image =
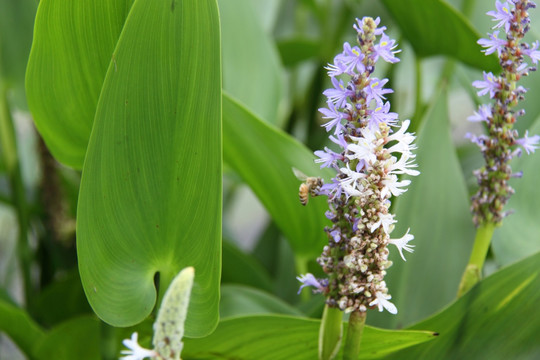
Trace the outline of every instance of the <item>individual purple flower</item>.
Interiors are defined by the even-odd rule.
[[[331,141],[338,145],[344,150],[346,150],[348,146],[348,145],[347,141],[342,133],[338,133],[337,135],[336,133],[337,138],[331,135],[329,138]]]
[[[537,64],[540,59],[540,51],[537,50],[539,46],[539,42],[537,39],[533,44],[532,42],[532,47],[528,48],[522,49],[522,53],[528,56],[534,64]]]
[[[346,87],[343,83],[343,81],[336,78],[332,76],[331,80],[334,87],[333,89],[327,89],[322,93],[329,98],[327,99],[338,107],[342,109],[345,105],[348,97],[354,95],[354,92]]]
[[[339,160],[343,160],[343,156],[340,154],[334,152],[327,147],[326,148],[325,146],[324,151],[320,150],[314,152],[314,153],[319,159],[315,159],[315,163],[322,163],[321,168],[328,167],[333,167],[336,165],[336,161]]]
[[[515,143],[519,145],[525,150],[527,154],[533,153],[538,147],[538,145],[540,141],[540,137],[539,135],[535,135],[531,137],[528,137],[528,129],[525,133],[524,137],[515,141]]]
[[[395,54],[400,52],[401,50],[392,51],[397,47],[395,40],[390,39],[387,35],[383,33],[380,40],[379,44],[375,45],[374,50],[374,60],[376,61],[379,56],[387,62],[392,63],[396,63],[400,61],[399,58],[395,57]]]
[[[491,34],[487,34],[489,35],[489,39],[480,39],[477,43],[483,47],[488,49],[483,50],[481,51],[485,53],[485,55],[489,55],[495,52],[499,55],[500,55],[502,50],[506,44],[507,42],[506,40],[497,38],[499,31],[495,31]]]
[[[323,115],[323,119],[331,120],[321,126],[325,127],[327,132],[328,132],[335,127],[335,133],[339,133],[344,129],[340,121],[348,116],[347,115],[339,111],[331,101],[327,102],[328,108],[322,108],[318,109]]]
[[[376,78],[372,78],[369,85],[364,90],[366,94],[366,102],[370,102],[371,100],[375,100],[378,106],[381,106],[386,98],[384,95],[390,93],[395,92],[391,89],[385,89],[384,86],[389,80],[385,79],[380,80]]]
[[[484,104],[479,106],[478,111],[474,112],[474,114],[473,115],[468,117],[467,120],[471,121],[472,122],[479,122],[483,121],[485,122],[489,122],[489,120],[492,116],[492,108],[490,104]]]
[[[362,74],[365,70],[365,66],[363,63],[364,55],[357,46],[351,47],[349,43],[345,41],[343,48],[343,52],[335,57],[335,62],[341,63],[345,65],[345,70],[344,72],[350,75],[355,73],[355,70]]]
[[[324,290],[324,286],[323,283],[318,281],[313,274],[309,273],[297,277],[297,280],[301,282],[302,284],[299,289],[298,294],[300,293],[303,288],[307,286],[311,286],[315,288],[314,292],[320,292]]]
[[[507,2],[502,3],[498,0],[496,2],[496,11],[490,11],[486,14],[494,18],[493,21],[499,21],[492,29],[499,28],[504,26],[506,34],[509,32],[513,15]]]
[[[497,77],[495,77],[490,71],[489,73],[483,72],[483,76],[484,80],[477,80],[472,83],[473,86],[480,89],[477,93],[478,96],[483,96],[489,92],[491,98],[493,98],[501,86],[499,82]]]
[[[390,111],[390,103],[386,102],[383,106],[378,106],[372,110],[368,110],[368,113],[371,117],[368,125],[372,130],[376,131],[379,127],[381,123],[385,123],[389,125],[395,125],[398,119],[398,114]]]

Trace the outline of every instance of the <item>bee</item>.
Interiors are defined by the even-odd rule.
[[[292,168],[293,172],[297,178],[303,182],[299,188],[299,199],[302,205],[306,205],[309,200],[309,196],[318,196],[318,191],[323,184],[322,179],[318,177],[309,177],[296,168]]]

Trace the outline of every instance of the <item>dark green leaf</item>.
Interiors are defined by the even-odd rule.
[[[270,277],[266,271],[256,259],[245,253],[229,242],[225,240],[222,244],[222,283],[231,283],[247,285],[268,291],[272,291],[272,283]]]
[[[243,286],[231,285],[223,285],[220,306],[220,314],[221,318],[243,315],[248,315],[272,313],[289,315],[304,316],[301,312],[278,298],[272,295],[259,290]]]
[[[100,352],[100,322],[94,317],[87,316],[72,319],[54,328],[44,336],[42,340],[36,344],[34,351],[35,358],[42,360],[48,360],[52,359],[59,360],[96,360],[101,359]]]
[[[538,265],[540,261],[539,253],[500,271],[480,282],[465,295],[445,310],[433,317],[414,325],[411,329],[429,329],[439,332],[439,338],[435,341],[417,346],[392,355],[388,359],[449,359],[536,359],[540,357],[540,344],[537,337],[540,332],[540,318],[537,314],[537,308],[540,301],[540,279]]]
[[[3,290],[1,295],[0,293],[0,331],[8,335],[19,348],[28,355],[32,354],[32,349],[45,335],[44,331],[40,327],[29,315],[26,311],[16,306]]]
[[[500,69],[496,55],[486,56],[481,52],[482,48],[476,42],[481,36],[472,26],[465,17],[443,0],[383,0],[384,4],[400,27],[403,34],[411,44],[418,56],[423,57],[438,55],[448,55],[468,65],[488,71],[497,71]]]
[[[186,336],[202,336],[212,331],[217,323],[221,258],[221,85],[218,11],[215,1],[187,1],[167,2],[148,0],[136,0],[131,9],[105,79],[87,152],[80,189],[77,225],[77,246],[81,279],[89,301],[96,313],[105,321],[116,326],[128,326],[142,321],[152,310],[156,301],[154,278],[157,271],[160,275],[160,293],[164,292],[172,278],[184,267],[193,266],[196,270],[186,327]]]
[[[288,39],[282,40],[278,42],[278,48],[283,62],[285,66],[291,67],[296,65],[304,61],[315,57],[319,54],[320,46],[317,40],[310,39],[306,38],[292,38]]]

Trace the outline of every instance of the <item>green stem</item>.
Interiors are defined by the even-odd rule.
[[[480,281],[482,269],[488,252],[494,230],[496,225],[492,223],[484,223],[477,230],[473,249],[467,266],[461,281],[458,292],[458,298],[463,295],[478,282]]]
[[[26,305],[32,298],[32,288],[30,271],[32,256],[28,242],[27,233],[29,224],[24,185],[22,179],[17,151],[17,145],[13,120],[11,116],[7,96],[7,90],[0,78],[0,144],[4,162],[10,183],[12,195],[12,201],[16,211],[18,226],[18,232],[17,253],[22,273],[24,286]]]
[[[325,305],[319,333],[319,360],[329,360],[334,359],[338,352],[341,344],[343,328],[342,325],[342,319],[343,315],[341,310]]]
[[[362,335],[366,319],[367,312],[355,311],[351,313],[349,320],[348,327],[343,356],[343,360],[357,360],[359,356],[362,337]]]

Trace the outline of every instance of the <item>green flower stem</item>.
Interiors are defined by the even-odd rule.
[[[29,221],[28,216],[24,185],[22,179],[17,149],[17,145],[13,121],[9,107],[7,96],[7,89],[0,78],[0,143],[1,151],[10,183],[12,195],[12,202],[16,212],[18,224],[18,232],[17,253],[23,277],[26,305],[32,298],[32,288],[30,271],[31,267],[32,257],[27,237],[28,225]]]
[[[496,225],[492,223],[483,223],[477,230],[473,249],[467,266],[459,287],[458,293],[458,297],[461,297],[481,279],[481,273]]]
[[[354,311],[351,314],[349,319],[348,328],[345,344],[343,356],[343,360],[355,360],[359,357],[362,335],[366,319],[367,312]]]
[[[343,314],[341,310],[325,305],[319,333],[319,360],[329,360],[334,359],[338,352],[341,344],[343,327],[342,326],[342,320]]]

